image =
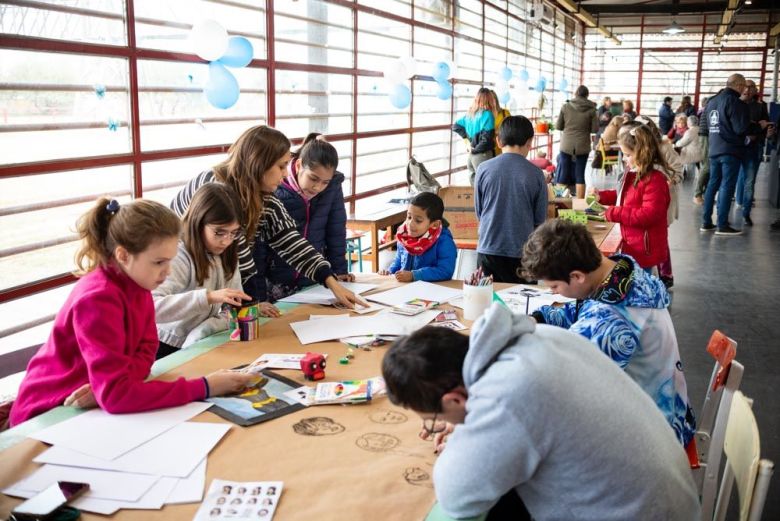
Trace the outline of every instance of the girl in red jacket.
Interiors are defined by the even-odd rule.
[[[205,377],[170,381],[146,381],[158,348],[158,337],[151,291],[161,284],[169,274],[171,260],[176,256],[180,223],[174,212],[154,201],[138,200],[121,206],[116,200],[103,197],[79,221],[78,231],[83,243],[75,259],[82,275],[57,315],[50,336],[31,360],[10,414],[10,425],[15,425],[60,405],[87,407],[99,406],[110,413],[130,413],[180,405],[213,396],[239,391],[255,377],[251,375],[222,370]]]
[[[670,194],[667,178],[663,171],[669,171],[657,141],[651,130],[644,125],[621,129],[617,139],[628,167],[618,194],[617,205],[608,207],[605,214],[607,221],[620,223],[623,240],[623,253],[630,255],[644,268],[649,270],[668,257],[668,241],[667,210],[670,203]]]

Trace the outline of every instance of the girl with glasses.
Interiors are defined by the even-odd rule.
[[[183,219],[184,232],[171,266],[171,272],[163,284],[153,291],[160,343],[158,359],[217,332],[227,329],[228,320],[221,310],[223,304],[238,306],[253,298],[243,291],[238,263],[237,241],[242,235],[242,217],[235,194],[229,186],[218,183],[208,183],[197,190]],[[264,316],[279,316],[278,310],[270,303],[261,303],[260,310]]]

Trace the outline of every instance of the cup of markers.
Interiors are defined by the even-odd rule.
[[[484,276],[481,267],[464,280],[463,291],[463,303],[464,319],[472,321],[480,317],[491,305],[493,298],[493,280],[492,275]]]
[[[259,338],[259,320],[260,314],[258,301],[251,301],[238,306],[226,306],[228,315],[228,327],[231,341],[250,341]]]

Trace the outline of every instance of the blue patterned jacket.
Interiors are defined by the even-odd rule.
[[[610,258],[618,263],[610,276],[590,298],[559,307],[543,306],[535,315],[546,323],[569,329],[587,338],[622,368],[649,394],[667,419],[681,443],[686,446],[695,432],[695,419],[687,398],[687,389],[673,324],[668,309],[670,298],[662,282],[642,269],[631,256],[617,255]]]

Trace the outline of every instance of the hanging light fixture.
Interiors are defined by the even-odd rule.
[[[677,22],[673,20],[672,24],[662,30],[663,33],[673,35],[685,32],[686,30],[684,27],[680,26]]]
[[[678,12],[677,7],[679,3],[679,0],[673,0],[672,7],[672,15],[673,19],[672,24],[662,30],[662,32],[666,34],[673,35],[682,33],[686,31],[686,29],[678,24],[674,18]]]

